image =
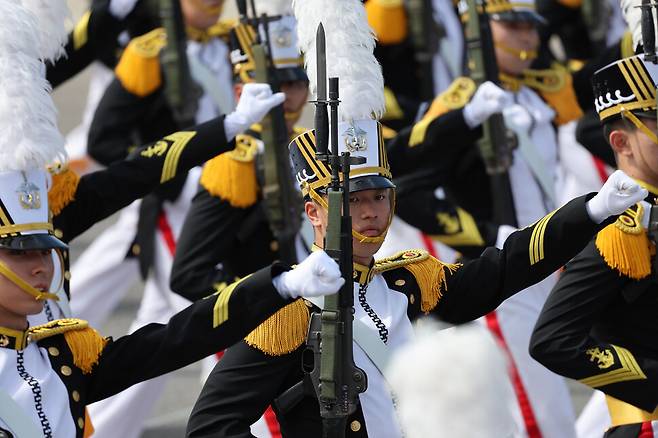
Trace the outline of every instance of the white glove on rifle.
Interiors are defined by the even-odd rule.
[[[648,195],[648,191],[643,188],[621,170],[617,170],[609,177],[603,186],[595,196],[587,202],[586,207],[590,218],[596,223],[601,223],[610,216],[621,214],[627,209],[636,203],[641,201]]]
[[[513,104],[513,99],[511,93],[502,89],[490,81],[486,81],[479,86],[470,102],[466,104],[463,110],[464,119],[467,125],[472,129],[480,125],[492,115],[497,113],[501,113],[505,107]]]
[[[243,86],[242,92],[240,98],[234,111],[226,116],[224,120],[225,133],[228,141],[232,140],[238,133],[242,132],[255,123],[259,122],[272,108],[283,103],[285,99],[285,95],[281,92],[273,94],[269,84],[249,83]]]
[[[284,273],[273,279],[273,284],[281,296],[286,299],[290,298],[309,297],[317,297],[336,293],[345,282],[341,275],[338,264],[323,251],[314,251],[303,261],[293,269]]]
[[[112,15],[117,19],[122,20],[134,9],[136,4],[140,0],[110,0],[109,6],[109,10]]]

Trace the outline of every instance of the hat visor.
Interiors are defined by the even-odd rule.
[[[304,69],[299,67],[291,67],[289,68],[280,68],[275,70],[276,77],[279,82],[293,82],[300,81],[309,82],[309,80]]]
[[[16,250],[33,250],[56,249],[67,249],[69,246],[57,238],[49,234],[31,234],[29,235],[23,235],[0,238],[0,248]]]
[[[350,178],[349,185],[350,193],[355,192],[372,189],[385,189],[390,188],[394,190],[395,186],[392,181],[385,177],[380,175],[372,175],[370,176],[366,176],[354,178]]]
[[[491,19],[498,21],[517,22],[528,22],[537,25],[546,25],[547,23],[546,19],[542,16],[536,12],[531,10],[524,10],[522,11],[508,11],[497,13],[490,14]]]

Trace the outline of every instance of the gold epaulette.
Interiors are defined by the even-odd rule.
[[[381,119],[382,120],[399,120],[404,118],[404,112],[401,108],[396,97],[394,92],[388,87],[384,88],[385,107],[385,111]]]
[[[459,77],[453,81],[451,85],[434,99],[430,107],[420,122],[416,123],[412,129],[409,141],[409,147],[416,146],[424,141],[427,129],[429,125],[433,120],[449,111],[461,108],[465,106],[471,98],[477,87],[475,83],[471,78],[465,77]]]
[[[53,215],[57,215],[68,205],[75,199],[75,195],[80,179],[79,175],[65,165],[59,163],[48,167],[48,171],[52,174],[52,185],[48,192],[48,197],[49,207]]]
[[[621,59],[633,56],[635,54],[635,50],[633,45],[632,34],[630,31],[626,31],[623,35],[620,42]]]
[[[544,99],[556,112],[555,122],[559,125],[565,124],[571,121],[579,119],[583,116],[583,112],[578,102],[573,86],[573,79],[568,69],[556,63],[550,69],[540,70],[528,70],[524,72],[524,84],[538,91]]]
[[[444,292],[447,288],[446,275],[446,269],[451,273],[460,267],[460,264],[446,264],[429,255],[427,251],[418,249],[413,249],[399,252],[392,256],[376,261],[374,268],[378,273],[388,271],[402,267],[410,272],[415,278],[421,293],[421,311],[426,313],[434,309],[442,297]]]
[[[133,39],[128,45],[122,55],[115,69],[115,74],[125,89],[131,93],[140,97],[146,96],[152,93],[161,86],[162,82],[161,70],[159,56],[160,51],[166,44],[166,33],[164,28],[157,28],[144,35]]]
[[[369,24],[375,33],[379,43],[385,45],[397,44],[403,41],[407,35],[407,20],[403,0],[370,0],[365,3],[365,8]]]
[[[43,339],[57,335],[63,334],[73,356],[74,364],[81,369],[84,374],[88,374],[97,362],[107,342],[98,332],[89,326],[86,320],[72,319],[58,319],[45,324],[33,327],[28,330],[28,335],[31,342],[36,342]]]
[[[259,188],[257,180],[254,159],[258,151],[258,138],[240,133],[235,140],[236,145],[234,150],[222,154],[208,161],[204,166],[200,179],[200,183],[211,195],[229,202],[231,206],[239,208],[246,208],[256,204]]]
[[[275,356],[279,356],[293,352],[303,344],[306,339],[310,316],[309,307],[303,299],[299,299],[284,307],[277,312],[255,329],[245,338],[245,342],[252,347],[257,349],[268,355]]]
[[[644,212],[642,204],[636,204],[620,215],[614,224],[609,225],[597,234],[596,241],[596,247],[606,263],[609,267],[632,279],[639,280],[651,274],[651,260],[652,250],[655,251],[646,231],[640,222]]]

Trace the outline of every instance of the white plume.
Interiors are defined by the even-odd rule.
[[[256,11],[258,15],[266,14],[270,16],[279,15],[292,15],[292,0],[255,0],[254,3]]]
[[[339,77],[339,94],[340,98],[339,117],[341,121],[346,121],[381,117],[384,111],[384,83],[381,68],[373,53],[375,45],[375,36],[367,21],[365,9],[360,0],[293,0],[293,9],[298,22],[298,44],[305,57],[306,70],[310,80],[311,93],[315,95],[317,90],[316,77],[316,58],[315,41],[318,24],[322,22],[325,30],[326,40],[327,78]]]
[[[406,438],[442,437],[461,438],[493,438],[514,436],[515,425],[511,415],[514,399],[511,385],[507,376],[506,360],[490,334],[483,327],[473,324],[439,331],[437,324],[425,323],[417,330],[417,339],[397,351],[386,373],[386,377],[397,397],[397,413]]]
[[[20,52],[8,53],[0,47],[0,120],[0,131],[2,135],[0,142],[0,171],[11,170],[23,170],[33,168],[41,168],[54,161],[67,161],[63,138],[57,126],[56,110],[50,94],[51,88],[43,73],[44,66],[40,60]]]
[[[67,40],[66,20],[70,18],[70,12],[66,0],[20,0],[26,9],[37,17],[38,27],[35,32],[39,41],[38,47],[39,53],[39,57],[43,60],[53,61],[60,57],[64,52],[64,46]]]

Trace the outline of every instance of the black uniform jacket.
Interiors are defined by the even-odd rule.
[[[552,371],[579,381],[608,395],[651,413],[658,405],[658,322],[656,318],[658,307],[656,272],[652,269],[655,247],[644,234],[633,234],[620,230],[619,226],[632,226],[637,207],[633,207],[619,218],[624,222],[611,225],[605,230],[568,264],[546,302],[537,322],[531,341],[530,352],[533,357]],[[644,257],[637,252],[631,255],[631,249],[636,243],[643,246]],[[615,231],[619,240],[615,241],[607,234]],[[625,249],[615,254],[614,246]],[[654,203],[657,196],[651,193],[650,200]]]
[[[217,192],[206,181],[206,173],[217,171],[216,160],[228,160],[228,157],[219,157],[207,163],[204,169],[199,190],[192,202],[179,237],[171,275],[171,290],[192,301],[201,298],[213,288],[220,288],[231,282],[271,263],[279,257],[279,243],[270,229],[267,218],[264,201],[260,195],[254,195],[248,203],[235,206],[229,196]],[[236,138],[236,147],[256,148],[259,137],[260,125],[254,125],[250,130]],[[241,173],[241,179],[233,182],[238,186],[238,191],[250,190],[245,187],[250,185],[260,193],[261,178],[254,171]],[[255,155],[251,161],[242,163],[257,167]],[[245,183],[247,178],[253,179],[249,184]],[[301,128],[294,129],[301,132]]]
[[[467,257],[477,257],[486,246],[495,244],[499,224],[493,220],[493,200],[488,176],[476,142],[482,137],[482,128],[470,129],[463,118],[463,108],[475,90],[475,85],[467,83],[470,79],[460,78],[444,93],[436,98],[445,103],[439,117],[428,117],[415,126],[400,131],[398,135],[386,144],[392,174],[400,191],[398,195],[398,215],[407,222],[448,245],[455,248]],[[557,113],[556,123],[570,121],[578,115],[573,111],[578,107],[587,109],[593,106],[593,96],[589,81],[594,71],[619,57],[620,50],[617,46],[611,48],[577,72],[570,74],[560,69],[543,70],[547,81],[558,81],[565,84],[556,91],[537,91]],[[412,139],[421,124],[425,124],[424,133],[417,141]],[[435,200],[434,192],[437,187],[441,187],[445,195],[444,199]]]
[[[78,426],[77,437],[83,437],[85,405],[104,399],[120,392],[137,383],[165,374],[199,360],[234,343],[287,303],[273,287],[272,278],[286,269],[279,265],[273,265],[255,273],[247,279],[195,303],[172,317],[167,324],[150,323],[129,335],[113,340],[109,338],[103,348],[102,338],[83,325],[81,320],[58,320],[32,329],[28,334],[36,330],[40,339],[39,345],[48,351],[53,370],[57,373],[68,389],[71,412]],[[87,351],[73,351],[61,329],[68,331],[77,324],[93,338],[87,344],[94,344],[101,350],[96,363],[89,368],[75,364]],[[12,348],[18,340],[8,337],[9,343],[5,346]]]
[[[432,258],[433,280],[416,277],[410,269],[398,266],[382,273],[390,289],[405,294],[408,298],[407,316],[412,321],[426,312],[453,323],[461,323],[475,319],[490,312],[508,297],[548,276],[578,252],[601,226],[592,223],[585,209],[586,196],[574,200],[531,226],[512,234],[506,241],[503,249],[487,248],[482,256],[463,265],[446,265]],[[209,377],[193,410],[187,427],[187,437],[251,437],[249,426],[259,418],[269,404],[273,403],[287,390],[302,380],[301,360],[304,338],[303,334],[289,354],[270,355],[244,341],[228,349]],[[300,402],[284,406],[275,404],[275,409],[284,437],[322,437],[318,403],[314,396],[305,394]],[[368,437],[360,407],[349,420],[346,436]],[[260,327],[276,320],[276,325],[271,326],[275,333],[295,323],[297,316],[286,315],[287,306]],[[422,308],[428,285],[429,289],[440,290],[429,307]],[[290,339],[277,339],[270,334],[273,345],[286,344]]]

